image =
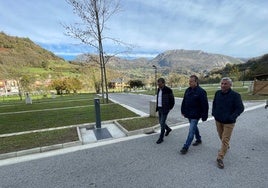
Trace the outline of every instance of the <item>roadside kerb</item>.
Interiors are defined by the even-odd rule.
[[[44,129],[40,130],[28,131],[17,133],[8,134],[0,135],[0,137],[13,136],[31,133],[42,132],[46,131],[57,130],[62,129],[75,127],[77,128],[77,132],[79,139],[79,141],[69,142],[61,144],[57,144],[48,146],[45,146],[28,149],[15,152],[0,154],[0,160],[10,158],[22,156],[32,154],[40,153],[48,151],[56,150],[57,149],[61,149],[69,147],[77,146],[82,145],[82,140],[79,128],[79,126],[71,125],[73,126],[64,126],[66,127]],[[82,127],[85,124],[81,124]]]
[[[136,130],[132,131],[129,131],[127,130],[121,125],[116,121],[114,121],[114,124],[116,124],[118,128],[128,136],[131,136],[139,134],[148,134],[155,133],[155,129],[159,127],[159,124],[155,126],[141,129]]]
[[[49,151],[63,148],[76,146],[83,145],[80,130],[81,127],[92,128],[94,128],[95,124],[96,123],[86,123],[84,124],[76,125],[79,139],[79,141],[71,142],[49,146],[40,147],[27,150],[22,150],[22,151],[0,154],[0,160],[10,158],[26,155],[38,153],[41,153],[45,151]],[[120,125],[116,120],[112,121],[105,121],[105,123],[111,123],[111,122],[117,125],[120,130],[124,132],[127,136],[132,136],[140,134],[143,134],[156,133],[156,129],[159,129],[159,124],[155,126],[147,128],[137,130],[133,131],[128,131]],[[188,123],[182,122],[184,123],[179,123],[172,125],[170,125],[171,127],[176,126],[173,128],[177,129],[183,127],[189,126],[189,123]],[[265,104],[260,104],[258,105],[246,108],[245,111],[248,111],[263,107],[264,107]],[[215,119],[213,117],[209,117],[207,121],[210,121]],[[70,126],[66,128],[74,127],[74,125]],[[19,133],[17,133],[12,134],[15,135]],[[130,118],[124,118],[127,119],[132,119]],[[37,131],[33,131],[31,132],[35,132]],[[2,136],[1,134],[0,137]]]
[[[73,141],[75,142],[71,142],[60,144],[59,144],[48,146],[39,147],[25,150],[18,151],[16,152],[12,152],[8,153],[0,154],[0,160],[10,158],[22,156],[32,154],[40,153],[44,152],[49,151],[70,147],[82,145],[82,142],[80,141]]]

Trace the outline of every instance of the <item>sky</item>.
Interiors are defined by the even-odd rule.
[[[257,57],[262,55],[268,53],[268,0],[121,0],[120,7],[120,11],[113,15],[107,22],[107,28],[105,28],[105,35],[124,42],[133,45],[132,51],[124,55],[130,58],[140,57],[153,58],[159,54],[168,50],[182,49],[189,50],[201,50],[208,53],[222,54],[234,57],[243,58]],[[77,55],[84,53],[97,53],[94,49],[85,47],[80,40],[72,38],[66,35],[66,31],[62,24],[69,25],[81,22],[80,18],[74,13],[71,6],[64,0],[0,0],[0,31],[8,35],[20,37],[26,37],[42,47],[67,60],[71,60]],[[104,44],[107,53],[115,53],[113,43],[108,42]]]

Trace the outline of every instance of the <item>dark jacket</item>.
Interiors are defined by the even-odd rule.
[[[184,94],[184,95],[181,107],[181,113],[187,118],[196,119],[200,119],[201,117],[203,121],[206,121],[208,117],[208,111],[209,107],[208,102],[207,95],[206,91],[199,86],[194,87],[196,88],[190,88],[192,87],[187,88]]]
[[[226,93],[224,93],[220,90],[216,92],[214,97],[212,109],[212,114],[217,122],[218,120],[219,122],[228,124],[229,123],[235,123],[238,116],[244,111],[244,107],[240,94],[231,89]]]
[[[168,88],[170,87],[164,86],[162,90],[162,105],[163,113],[167,113],[174,107],[175,101],[172,89]],[[160,89],[158,87],[157,96],[156,111],[158,111],[158,97]]]

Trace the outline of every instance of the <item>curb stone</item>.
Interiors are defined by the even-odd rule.
[[[49,146],[39,147],[26,150],[16,151],[18,152],[12,152],[8,153],[0,154],[0,160],[11,158],[18,157],[31,154],[41,153],[53,150],[66,148],[69,147],[77,146],[82,145],[82,142],[80,141],[73,141],[75,142],[70,142],[66,143],[53,145]]]
[[[153,133],[156,131],[154,130],[160,127],[159,125],[158,125],[146,128],[136,130],[132,131],[128,131],[120,124],[116,121],[114,121],[114,122],[122,132],[128,136],[131,136],[141,134],[146,134]]]

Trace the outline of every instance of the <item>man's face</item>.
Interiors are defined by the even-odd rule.
[[[158,84],[158,86],[161,90],[163,88],[165,84],[163,82],[159,81]]]
[[[189,85],[192,89],[193,88],[197,86],[197,83],[194,78],[190,78],[189,81]]]
[[[231,87],[231,83],[229,81],[225,80],[224,79],[221,83],[221,88],[222,92],[227,92]]]

